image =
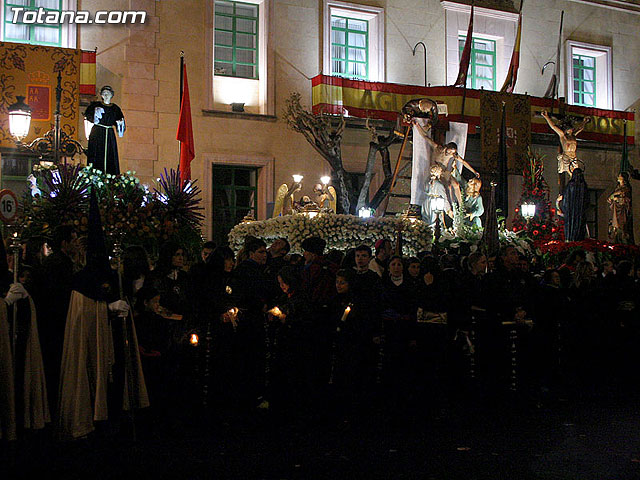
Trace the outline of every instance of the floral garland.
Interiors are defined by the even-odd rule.
[[[433,231],[425,222],[418,220],[413,222],[404,217],[388,217],[364,219],[350,215],[321,213],[314,217],[301,214],[288,215],[260,221],[245,221],[235,226],[228,235],[230,247],[237,252],[242,248],[246,235],[260,238],[269,243],[278,238],[286,238],[291,246],[291,253],[302,253],[301,244],[304,239],[313,236],[322,237],[327,243],[327,249],[347,250],[363,244],[372,245],[381,238],[394,239],[399,229],[402,229],[403,247],[403,255],[414,256],[422,252],[431,250],[433,241]],[[482,230],[476,227],[465,226],[453,229],[444,229],[437,245],[442,249],[459,249],[465,244],[471,252],[476,250],[482,238]],[[534,252],[528,238],[507,230],[499,230],[500,243],[513,245],[520,253],[531,256]]]
[[[229,245],[236,252],[242,248],[245,237],[250,236],[261,238],[269,242],[282,237],[289,241],[292,253],[302,253],[301,244],[304,239],[313,236],[322,237],[327,243],[327,249],[347,250],[363,244],[372,245],[381,238],[394,239],[399,229],[403,231],[403,254],[408,255],[416,255],[431,248],[433,234],[431,229],[425,222],[418,220],[413,222],[404,217],[360,218],[352,215],[320,213],[314,217],[303,214],[288,215],[260,221],[245,221],[235,226],[229,234]]]

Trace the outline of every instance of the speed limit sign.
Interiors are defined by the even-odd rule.
[[[3,222],[8,223],[12,222],[16,218],[17,212],[18,202],[17,197],[13,191],[6,189],[2,189],[4,190],[0,190],[0,218]]]

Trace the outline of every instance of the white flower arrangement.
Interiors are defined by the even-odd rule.
[[[433,231],[426,223],[420,220],[411,221],[405,217],[378,217],[362,218],[351,215],[320,213],[314,217],[301,213],[258,221],[245,221],[235,226],[228,235],[230,247],[237,253],[242,247],[245,237],[249,235],[263,239],[268,245],[277,238],[286,238],[291,246],[291,253],[302,253],[301,244],[304,239],[313,236],[322,237],[327,243],[327,250],[335,249],[344,250],[364,244],[371,246],[378,240],[382,238],[394,240],[400,228],[403,232],[403,256],[414,256],[421,252],[432,250]],[[471,251],[475,251],[482,239],[483,229],[463,225],[456,229],[443,229],[439,242],[441,248],[457,248],[465,244],[470,246]],[[519,252],[529,256],[534,253],[527,239],[511,231],[502,229],[498,231],[500,243],[513,245]]]
[[[314,217],[301,213],[264,220],[243,222],[235,226],[228,235],[230,247],[237,252],[242,247],[245,236],[250,235],[262,239],[269,243],[280,237],[286,238],[291,246],[291,253],[302,253],[301,244],[304,239],[311,236],[322,237],[327,243],[327,250],[335,249],[344,250],[362,245],[372,245],[381,238],[393,240],[400,228],[403,233],[403,255],[414,256],[420,252],[429,250],[433,239],[433,232],[427,224],[420,220],[412,221],[404,217],[361,218],[351,215],[320,213]]]

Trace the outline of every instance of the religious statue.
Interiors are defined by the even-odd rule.
[[[558,174],[566,172],[570,175],[574,168],[578,167],[582,169],[583,163],[577,157],[577,136],[582,132],[584,127],[592,120],[588,117],[577,125],[574,125],[574,119],[570,117],[566,118],[561,122],[553,117],[545,110],[541,113],[550,127],[558,136],[560,140],[562,152],[557,155],[558,165]]]
[[[337,204],[337,197],[335,189],[333,186],[318,183],[314,186],[313,191],[317,196],[316,203],[321,210],[329,210],[336,214]]]
[[[467,182],[466,189],[466,196],[464,201],[465,219],[470,225],[482,228],[481,216],[483,215],[484,211],[483,201],[480,192],[482,184],[481,180],[478,178],[472,178]]]
[[[444,198],[444,212],[451,218],[453,218],[453,213],[451,204],[448,195],[447,189],[441,180],[443,170],[441,164],[435,163],[430,166],[430,180],[427,186],[427,192],[422,208],[422,216],[424,221],[429,225],[435,224],[438,214],[433,208],[432,199],[439,197]],[[444,217],[441,217],[442,224],[444,224]]]
[[[114,93],[113,88],[107,85],[100,90],[101,101],[92,101],[85,111],[84,116],[87,121],[93,124],[89,137],[87,154],[88,164],[105,173],[118,175],[120,171],[116,137],[112,127],[115,126],[119,137],[123,136],[126,128],[123,113],[118,105],[111,103]]]
[[[294,183],[290,186],[283,184],[277,190],[273,214],[273,218],[284,215],[295,213],[295,205],[294,194],[302,189],[302,175],[299,179],[295,178]]]
[[[608,197],[608,201],[611,212],[611,218],[609,224],[609,240],[612,242],[626,244],[633,243],[633,233],[631,188],[629,180],[629,174],[626,172],[621,172],[618,176],[617,181],[617,185],[612,194]]]
[[[565,187],[562,194],[558,196],[557,202],[558,214],[564,217],[564,233],[566,242],[580,241],[585,239],[587,233],[586,216],[586,211],[588,207],[588,188],[581,168],[573,168],[571,174],[571,178]]]
[[[401,111],[403,118],[406,123],[411,123],[414,118],[428,118],[430,124],[435,125],[438,119],[438,109],[436,101],[426,98],[412,99],[404,105]]]
[[[441,182],[451,190],[458,206],[462,204],[462,197],[460,183],[462,180],[462,172],[463,168],[467,168],[478,178],[480,177],[479,173],[457,153],[457,143],[451,142],[445,145],[440,145],[428,136],[428,131],[431,127],[430,123],[426,129],[419,123],[414,120],[413,121],[421,135],[425,138],[426,142],[431,146],[433,154],[432,161],[442,166],[442,171]]]

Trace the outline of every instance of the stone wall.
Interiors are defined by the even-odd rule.
[[[81,0],[78,8],[90,10],[108,9],[145,10],[149,15],[145,26],[89,26],[80,28],[78,46],[85,49],[98,48],[97,85],[111,84],[116,91],[115,102],[122,106],[129,128],[120,143],[122,170],[136,170],[145,182],[157,177],[165,167],[177,167],[178,145],[175,139],[179,109],[179,54],[183,49],[187,65],[195,139],[196,157],[192,165],[192,174],[204,186],[205,203],[210,203],[209,179],[211,162],[268,166],[268,175],[262,177],[262,201],[272,201],[274,187],[290,181],[292,173],[304,173],[306,180],[302,194],[309,194],[318,177],[329,172],[329,167],[301,135],[290,131],[281,119],[281,113],[290,92],[299,91],[308,107],[311,102],[311,79],[322,69],[322,18],[323,0],[265,0],[267,36],[267,70],[266,101],[261,109],[246,108],[257,115],[230,115],[230,108],[214,95],[211,77],[213,0],[114,0]],[[521,62],[516,92],[542,96],[548,82],[548,72],[543,78],[539,72],[543,64],[554,58],[561,10],[565,10],[564,37],[570,39],[613,47],[614,109],[636,108],[640,100],[640,81],[637,75],[640,65],[640,15],[564,0],[535,0],[524,4]],[[414,57],[411,48],[421,40],[428,48],[428,82],[435,86],[446,84],[445,12],[439,0],[352,0],[357,3],[385,8],[385,79],[389,82],[422,85],[424,81],[422,50]],[[587,165],[587,180],[606,189],[614,186],[620,152],[587,151],[581,147]],[[348,170],[363,171],[370,137],[365,130],[347,129],[343,144],[343,156]],[[555,147],[544,147],[548,154],[547,174],[550,186],[556,184],[554,169]],[[606,222],[606,205],[602,202],[600,221]],[[632,161],[638,166],[638,151],[632,151]],[[636,218],[640,218],[640,202],[636,201]],[[562,96],[566,86],[563,80],[559,91]],[[606,232],[606,226],[602,223],[599,231]],[[211,110],[225,110],[220,115]],[[520,192],[513,192],[515,202]]]

